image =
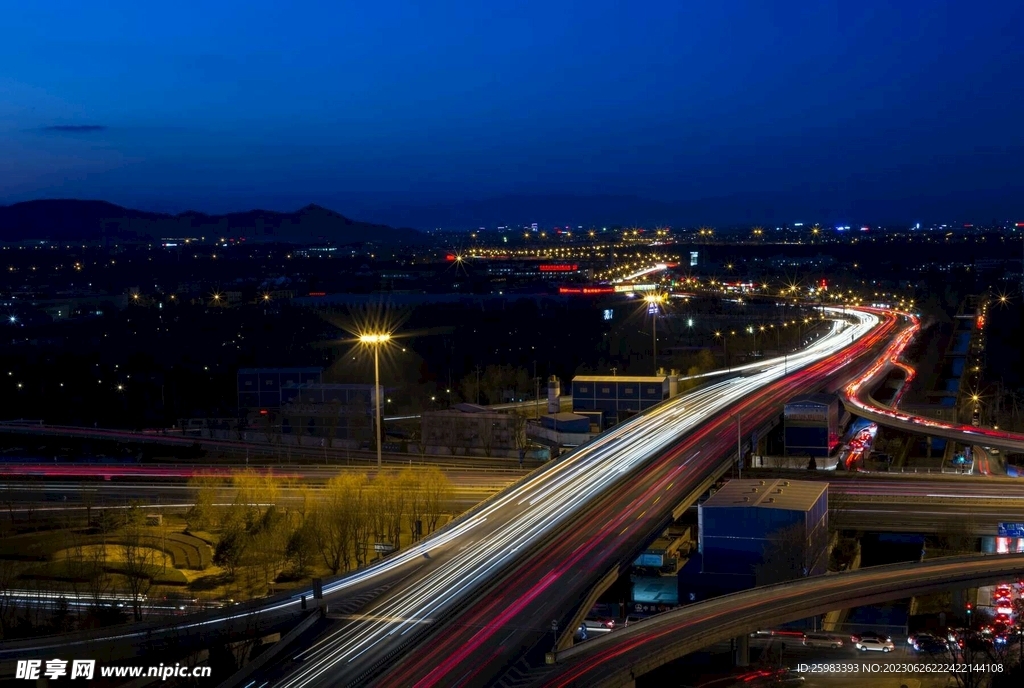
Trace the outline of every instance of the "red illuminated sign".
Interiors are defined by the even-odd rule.
[[[312,292],[309,292],[308,296],[315,297],[319,297],[326,296],[326,292],[320,291],[316,291]]]
[[[559,288],[559,294],[592,295],[616,293],[614,287],[563,287],[565,286]]]
[[[446,257],[446,261],[450,262],[454,262],[456,260],[456,256],[453,254],[447,254]]]
[[[578,270],[578,264],[541,264],[539,268],[541,272],[574,272]]]

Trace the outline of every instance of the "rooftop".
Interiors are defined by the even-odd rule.
[[[729,507],[745,506],[786,510],[809,510],[827,490],[828,484],[824,482],[788,480],[730,480],[702,504],[702,508]]]
[[[610,375],[605,376],[601,375],[582,375],[573,378],[572,382],[605,383],[609,382],[628,383],[662,383],[668,379],[668,375],[656,376],[632,376],[618,375],[614,376]]]
[[[811,394],[806,394],[795,397],[786,402],[787,404],[798,403],[813,403],[825,405],[830,405],[837,402],[838,398],[836,394],[822,393],[813,393]]]

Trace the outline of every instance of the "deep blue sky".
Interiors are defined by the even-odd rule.
[[[1024,2],[981,3],[932,0],[756,1],[562,2],[558,1],[274,2],[77,2],[9,2],[0,25],[0,203],[43,197],[91,197],[156,210],[290,209],[316,201],[348,214],[389,221],[393,208],[459,202],[513,194],[632,194],[663,201],[732,197],[777,198],[786,212],[842,206],[865,217],[902,211],[907,218],[954,212],[991,218],[1024,214],[1024,40]],[[52,127],[100,124],[102,131],[63,131]]]

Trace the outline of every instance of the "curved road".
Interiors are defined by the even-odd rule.
[[[912,322],[890,344],[885,356],[863,375],[843,389],[841,394],[844,405],[851,413],[885,426],[912,433],[929,435],[959,442],[965,445],[980,445],[1018,452],[1024,452],[1024,434],[1016,433],[942,421],[908,413],[878,402],[871,397],[870,391],[892,368],[900,368],[906,373],[908,382],[913,378],[914,370],[898,359],[919,331],[920,325],[916,316],[909,316]]]
[[[553,688],[573,686],[606,688],[631,685],[633,678],[701,648],[763,628],[801,619],[837,609],[896,600],[958,587],[974,587],[1006,581],[1024,572],[1024,554],[942,558],[916,563],[872,567],[844,573],[811,577],[723,596],[661,614],[604,635],[557,654],[557,663],[532,685]]]

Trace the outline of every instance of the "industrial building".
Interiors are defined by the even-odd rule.
[[[526,450],[526,419],[518,414],[499,411],[469,403],[458,403],[448,409],[422,412],[421,417],[421,431],[422,443],[428,453],[456,455],[467,454],[510,457],[518,456],[519,450]]]
[[[239,413],[241,418],[250,412],[262,409],[271,410],[279,409],[282,405],[282,388],[305,384],[322,383],[322,369],[314,367],[303,367],[299,368],[243,368],[237,372],[237,388]]]
[[[784,432],[785,454],[790,456],[828,457],[840,443],[839,421],[840,407],[838,396],[831,394],[809,394],[794,398],[784,405]]]
[[[601,413],[590,416],[576,413],[561,412],[542,415],[538,421],[528,421],[526,428],[526,434],[532,440],[551,449],[556,457],[563,449],[575,447],[584,444],[601,431]]]
[[[572,407],[574,412],[601,411],[603,415],[604,427],[609,427],[650,408],[675,395],[678,389],[678,374],[674,371],[670,375],[647,376],[600,376],[590,375],[576,376],[572,381]]]
[[[280,389],[281,406],[278,414],[282,433],[325,438],[332,442],[339,440],[354,446],[370,441],[373,435],[374,386],[370,384],[331,384],[310,383],[297,385],[289,384]]]
[[[762,585],[825,572],[828,560],[828,484],[816,481],[764,480],[731,480],[698,507],[698,555],[691,558],[679,574],[680,599],[692,601]]]

